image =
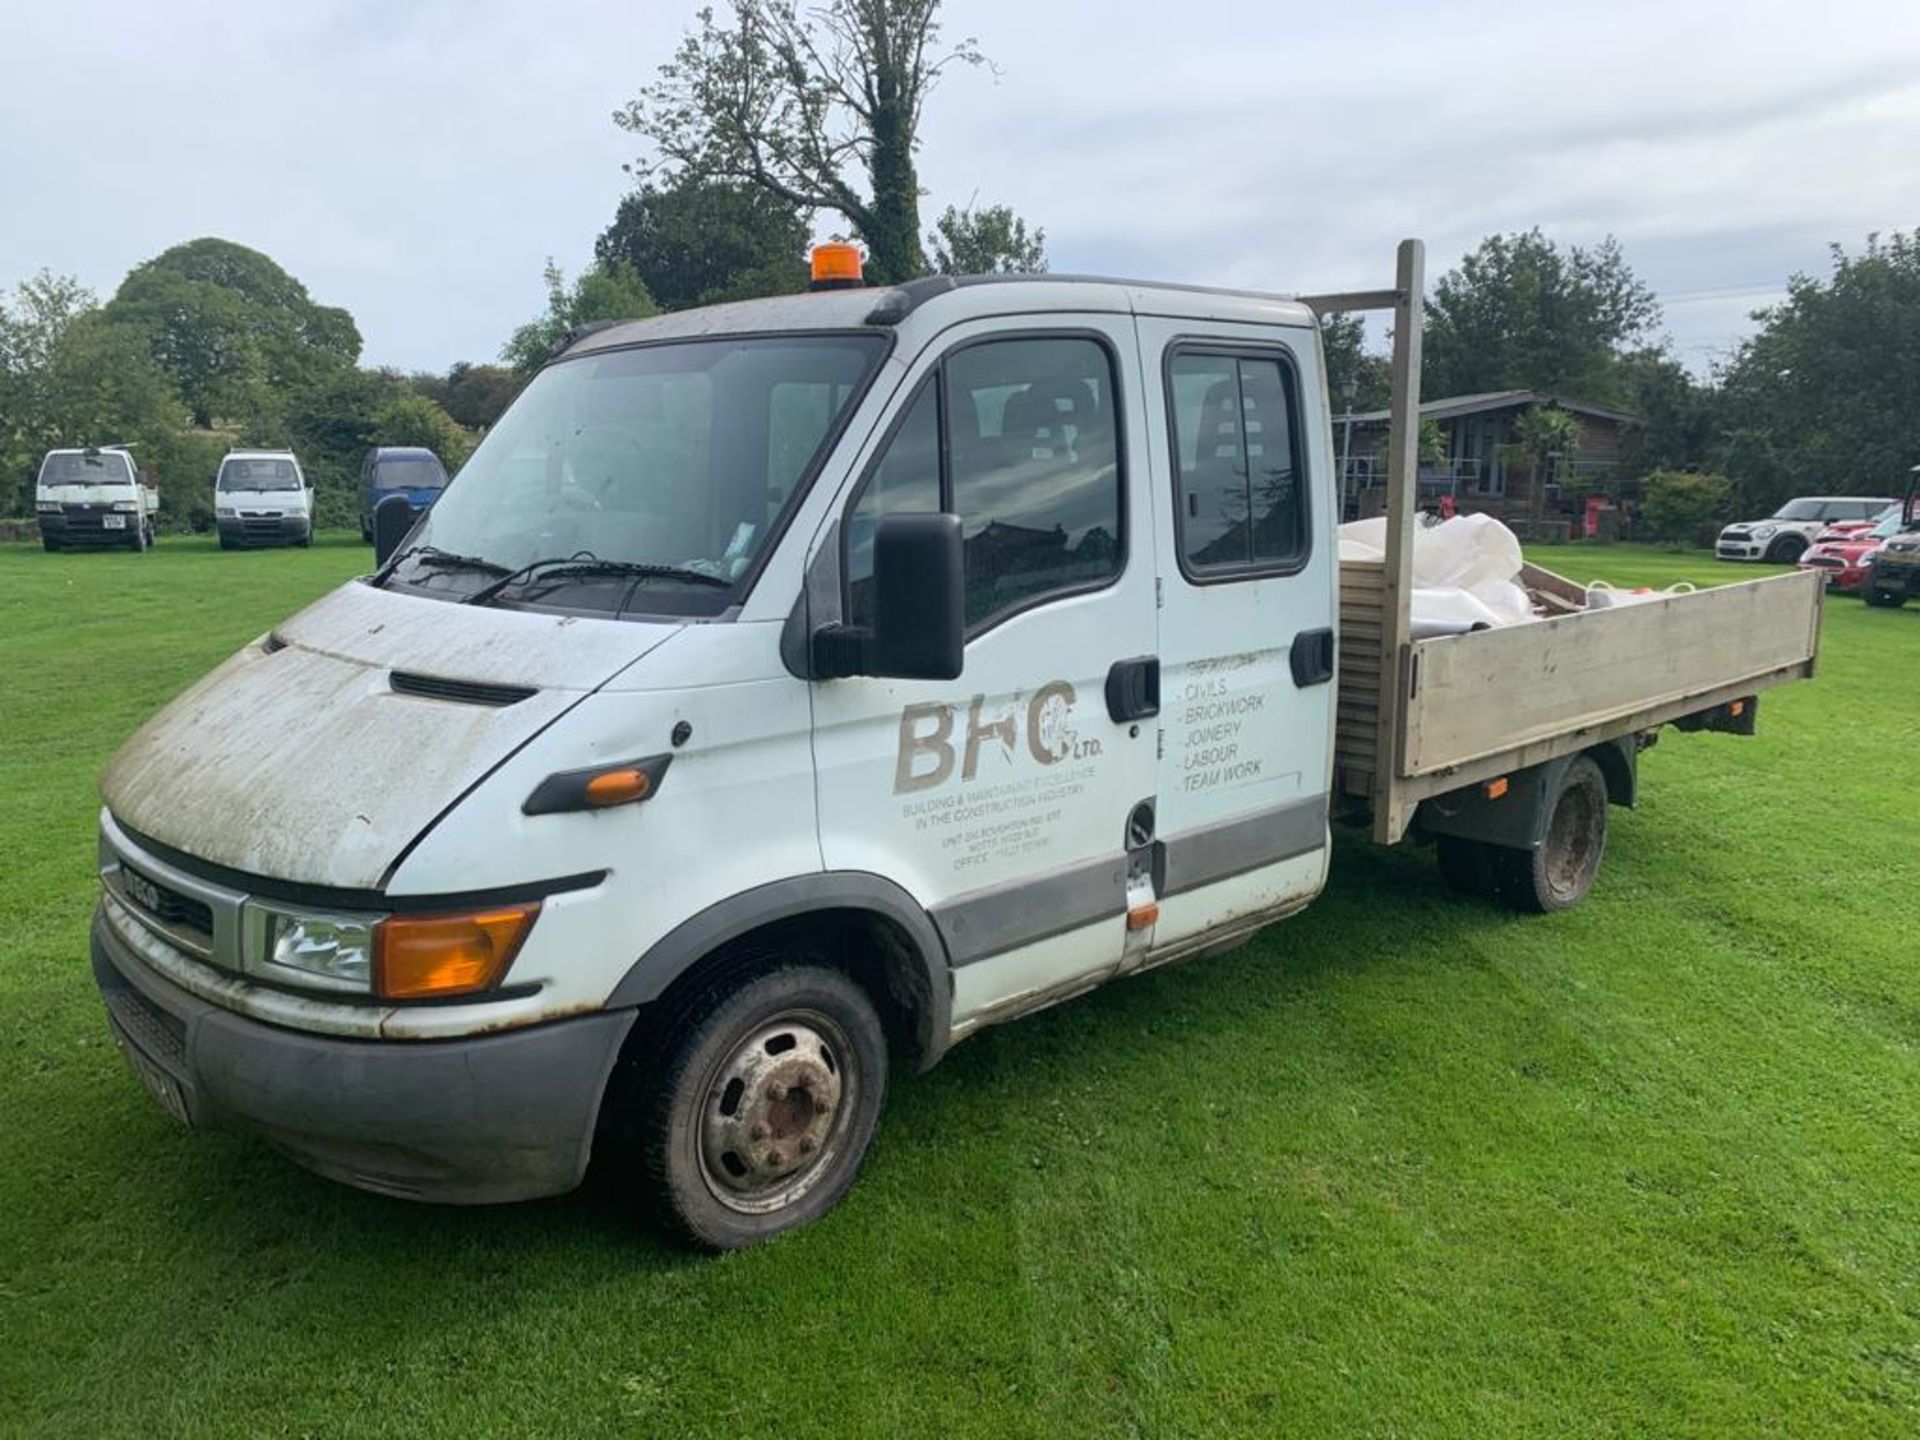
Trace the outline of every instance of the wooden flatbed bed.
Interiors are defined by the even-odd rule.
[[[1411,610],[1425,248],[1412,239],[1400,246],[1394,289],[1305,297],[1322,314],[1370,310],[1393,311],[1386,545],[1382,559],[1340,564],[1334,792],[1347,811],[1370,813],[1374,839],[1393,844],[1407,833],[1422,802],[1694,717],[1708,727],[1751,733],[1751,699],[1771,687],[1813,675],[1818,647],[1824,577],[1805,572],[1589,610],[1583,587],[1531,564],[1519,578],[1555,614],[1526,624],[1413,640]]]

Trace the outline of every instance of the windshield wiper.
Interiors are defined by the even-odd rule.
[[[400,552],[393,557],[376,578],[381,584],[390,576],[402,561],[412,559],[416,564],[432,568],[468,570],[504,577],[511,573],[508,566],[480,557],[451,552],[432,545],[419,545]]]
[[[583,576],[631,577],[635,579],[665,579],[722,588],[732,588],[730,580],[686,567],[599,558],[582,552],[572,556],[551,557],[534,561],[483,586],[464,599],[467,604],[487,604],[509,587],[539,579],[554,579]]]

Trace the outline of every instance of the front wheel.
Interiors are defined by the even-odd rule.
[[[1598,873],[1604,853],[1607,823],[1607,792],[1604,778],[1595,760],[1583,755],[1573,761],[1563,774],[1552,800],[1545,834],[1540,844],[1531,850],[1501,850],[1497,856],[1499,897],[1514,909],[1535,913],[1549,913],[1570,908],[1585,897]]]
[[[1809,542],[1803,537],[1795,535],[1781,537],[1770,546],[1765,556],[1767,562],[1782,564],[1792,564],[1797,562],[1808,547]]]
[[[61,542],[49,536],[42,536],[43,547],[46,552],[57,553],[63,548]]]
[[[1866,605],[1877,608],[1899,608],[1904,602],[1905,594],[1889,593],[1869,584],[1863,588],[1862,593]]]
[[[887,1047],[882,1023],[865,993],[843,972],[802,962],[783,966],[740,984],[719,986],[680,1015],[659,1068],[634,1097],[633,1138],[643,1174],[654,1187],[667,1222],[688,1240],[713,1249],[742,1249],[825,1215],[852,1186],[878,1122],[887,1082]]]

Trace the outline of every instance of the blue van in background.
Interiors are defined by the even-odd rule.
[[[404,495],[417,516],[430,507],[448,483],[448,477],[440,458],[431,449],[409,446],[383,446],[370,449],[363,462],[360,487],[362,502],[362,539],[369,542],[373,540],[373,511],[378,504],[393,495]]]

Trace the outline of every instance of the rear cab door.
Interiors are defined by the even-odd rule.
[[[1336,500],[1318,331],[1304,309],[1273,303],[1277,323],[1257,323],[1260,301],[1233,302],[1249,319],[1155,316],[1150,293],[1139,300],[1140,367],[1150,392],[1146,411],[1161,600],[1158,622],[1162,704],[1158,734],[1155,887],[1160,909],[1148,952],[1163,959],[1309,901],[1325,883],[1334,727],[1333,645],[1337,594]]]
[[[870,620],[873,527],[884,514],[947,510],[963,520],[968,628],[963,675],[950,682],[855,677],[812,686],[821,856],[827,870],[875,872],[899,883],[932,915],[954,966],[953,1020],[957,1034],[1081,989],[1118,969],[1127,931],[1127,819],[1156,783],[1152,725],[1113,720],[1103,695],[1111,667],[1154,646],[1154,552],[1142,393],[1132,319],[1124,310],[1008,315],[950,325],[915,352],[809,562],[818,572],[822,547],[837,547],[841,611],[856,625]]]

